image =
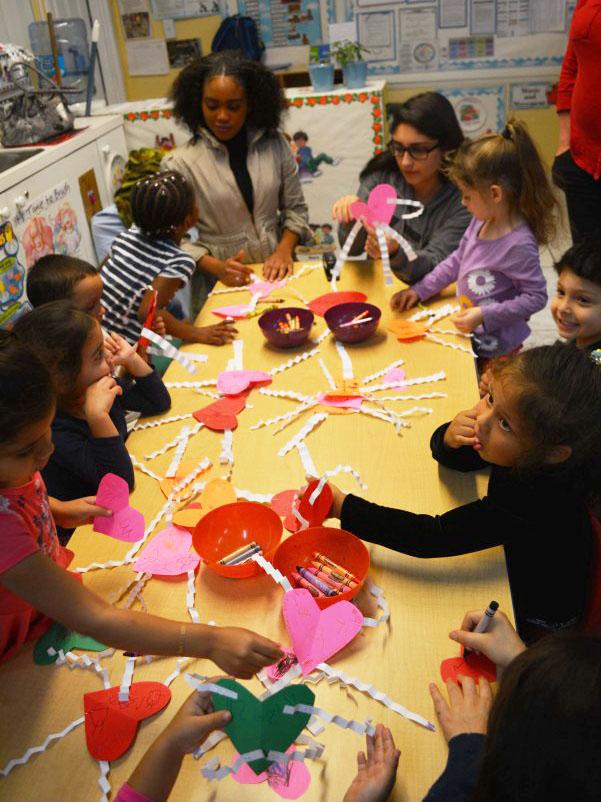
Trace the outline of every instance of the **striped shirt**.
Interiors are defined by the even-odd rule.
[[[138,312],[141,301],[147,289],[158,276],[171,279],[176,278],[181,280],[182,284],[187,283],[196,267],[194,259],[171,241],[166,239],[151,239],[133,225],[129,230],[122,233],[114,240],[109,257],[101,269],[101,277],[103,281],[102,303],[106,310],[103,324],[109,331],[118,333],[132,344],[137,344],[143,325],[138,319]]]

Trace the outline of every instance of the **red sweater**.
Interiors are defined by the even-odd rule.
[[[601,0],[578,0],[571,23],[568,46],[563,60],[557,96],[557,111],[570,111],[570,148],[572,157],[577,164],[597,180],[601,177],[601,106],[600,100],[601,72]]]

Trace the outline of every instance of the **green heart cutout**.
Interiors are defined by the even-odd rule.
[[[261,749],[267,754],[271,749],[285,752],[308,723],[310,715],[305,713],[283,714],[283,708],[287,705],[305,704],[313,706],[315,699],[314,693],[305,685],[290,685],[261,701],[235,680],[226,678],[218,680],[217,684],[236,692],[239,698],[234,699],[218,694],[212,694],[213,707],[216,711],[229,710],[233,716],[230,723],[223,728],[241,755],[257,749]],[[274,762],[266,759],[258,759],[248,764],[256,775],[261,774]]]
[[[40,665],[48,665],[53,663],[57,660],[59,649],[66,653],[74,649],[97,652],[102,651],[108,647],[89,637],[69,630],[60,624],[56,622],[50,629],[39,638],[35,645],[33,653],[34,663]],[[57,654],[49,656],[48,651],[50,647],[54,648]]]

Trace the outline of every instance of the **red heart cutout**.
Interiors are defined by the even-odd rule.
[[[358,291],[339,291],[325,294],[313,299],[308,305],[309,309],[319,316],[324,316],[327,311],[334,306],[345,303],[358,302],[363,302],[367,300],[367,296],[363,293]]]
[[[273,496],[270,502],[273,510],[280,516],[284,518],[284,526],[288,532],[295,533],[300,527],[300,523],[296,517],[292,514],[292,508],[294,500],[297,496],[297,490],[286,490],[278,493]]]
[[[128,702],[119,702],[118,696],[120,688],[116,686],[103,690],[84,694],[85,727],[87,748],[92,757],[98,760],[113,761],[122,756],[129,748],[133,741],[137,731],[139,722],[154,715],[167,706],[171,698],[171,691],[163,683],[146,681],[131,684]]]
[[[246,393],[220,399],[193,413],[194,418],[209,428],[216,431],[223,431],[227,429],[235,429],[238,424],[236,415],[245,408]]]
[[[333,499],[333,495],[331,489],[327,483],[324,485],[320,494],[312,506],[309,500],[311,495],[319,484],[319,480],[312,480],[308,485],[300,500],[298,507],[298,511],[303,518],[308,521],[310,527],[321,525],[325,519],[330,509]]]
[[[461,656],[444,660],[441,664],[440,669],[441,676],[444,682],[450,679],[458,681],[459,676],[467,676],[473,678],[477,683],[481,676],[490,682],[495,682],[497,677],[496,665],[484,655],[480,654],[470,653],[467,658],[463,657],[463,647]]]

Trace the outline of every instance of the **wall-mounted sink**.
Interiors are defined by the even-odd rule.
[[[27,149],[0,149],[0,173],[1,173],[25,161],[43,151],[43,148],[29,148]]]

